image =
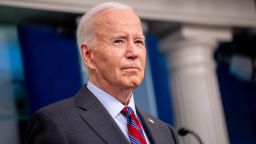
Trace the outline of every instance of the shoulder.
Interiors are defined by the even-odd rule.
[[[49,116],[54,118],[57,117],[61,117],[68,116],[74,114],[77,110],[78,112],[78,106],[81,101],[85,101],[90,102],[90,100],[86,100],[90,97],[88,94],[88,90],[86,86],[82,86],[79,91],[73,96],[69,98],[64,99],[41,108],[35,112],[32,116],[32,117],[35,115],[40,115]]]
[[[75,102],[74,97],[70,97],[72,98],[65,99],[49,105],[41,108],[32,115],[44,114],[53,115],[58,115],[58,114],[60,115],[64,113],[64,112],[67,113],[68,111],[72,111],[76,106],[75,107]]]
[[[75,104],[72,104],[74,100],[73,98],[68,98],[70,99],[63,100],[58,102],[42,108],[35,112],[32,116],[29,123],[26,134],[26,142],[24,142],[28,144],[33,143],[39,144],[48,143],[63,143],[63,144],[67,143],[67,140],[63,129],[64,127],[62,126],[65,120],[68,117],[66,113],[65,115],[65,110],[70,109]]]
[[[167,123],[149,114],[139,111],[138,113],[141,117],[141,119],[148,129],[149,130],[157,136],[155,137],[161,137],[161,140],[165,140],[164,139],[169,137],[171,139],[171,143],[179,144],[177,131],[176,130],[174,127]]]
[[[144,112],[140,112],[142,111],[139,112],[142,117],[148,121],[156,124],[162,127],[169,127],[171,131],[176,131],[174,127],[167,123],[157,118],[156,117]]]
[[[64,124],[69,118],[74,117],[74,111],[76,110],[75,106],[74,97],[66,99],[60,101],[41,108],[32,114],[29,124],[30,124],[31,128],[37,126],[35,125],[39,125],[43,127],[52,127],[54,126],[59,127],[59,126]]]

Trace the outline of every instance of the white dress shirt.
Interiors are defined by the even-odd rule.
[[[106,92],[102,90],[92,83],[93,82],[88,81],[87,87],[97,98],[103,105],[110,114],[111,116],[115,121],[128,140],[130,141],[127,126],[127,119],[121,112],[122,110],[125,106],[120,102],[112,96]],[[134,102],[133,94],[132,94],[128,105],[127,106],[131,107],[136,115],[135,103]],[[143,128],[142,128],[147,144],[150,144],[147,136]]]

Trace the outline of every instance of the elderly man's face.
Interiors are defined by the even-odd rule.
[[[92,51],[92,60],[94,64],[94,73],[97,80],[100,84],[106,85],[112,88],[126,89],[127,88],[134,88],[140,84],[144,77],[144,72],[146,57],[146,52],[143,33],[140,20],[132,11],[126,10],[107,10],[102,12],[95,17],[95,23],[96,44]]]

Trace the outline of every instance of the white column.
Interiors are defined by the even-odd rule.
[[[176,125],[177,128],[186,127],[194,131],[199,134],[205,144],[229,144],[223,110],[215,69],[215,63],[213,57],[213,53],[218,41],[222,40],[227,41],[232,39],[231,33],[230,29],[226,28],[213,27],[207,26],[185,25],[177,33],[170,36],[166,39],[160,42],[162,50],[164,51],[168,59],[168,63],[170,75],[171,90],[173,101]],[[190,135],[180,138],[182,144],[198,144],[198,143],[193,136]]]

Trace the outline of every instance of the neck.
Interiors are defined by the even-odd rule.
[[[98,80],[91,77],[89,77],[89,80],[95,85],[102,90],[106,92],[115,98],[124,105],[126,106],[129,103],[133,89],[129,88],[122,88],[119,86],[114,86],[109,84],[109,83],[102,81],[98,81]]]

